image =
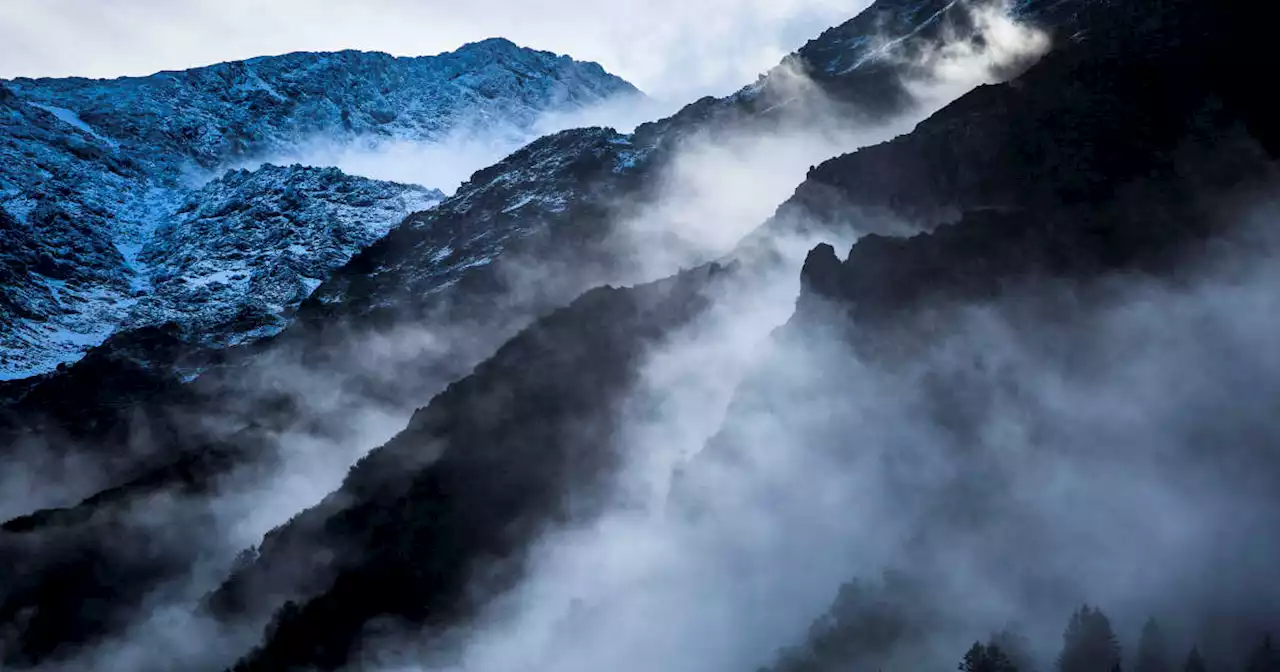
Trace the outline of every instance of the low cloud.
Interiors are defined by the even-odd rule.
[[[405,138],[363,137],[350,140],[337,140],[323,136],[313,138],[286,152],[268,155],[232,167],[254,168],[264,163],[283,165],[297,164],[339,168],[345,173],[375,179],[426,186],[451,194],[476,171],[495,164],[539,137],[574,128],[604,125],[626,133],[642,123],[658,118],[666,109],[661,103],[642,96],[621,95],[579,109],[544,113],[529,129],[501,123],[479,128],[461,128],[438,140],[422,141]]]
[[[780,253],[777,263],[760,266],[716,300],[713,310],[650,353],[613,448],[626,457],[608,512],[597,519],[548,533],[535,545],[527,578],[519,588],[496,599],[479,622],[430,640],[458,651],[422,661],[420,647],[389,641],[372,643],[393,670],[492,670],[525,667],[561,670],[745,670],[770,662],[777,648],[799,641],[841,583],[864,571],[869,577],[894,564],[915,530],[911,504],[897,495],[883,465],[898,446],[913,445],[920,460],[905,460],[923,480],[944,478],[951,458],[928,449],[938,444],[937,431],[918,421],[909,379],[883,376],[857,358],[842,341],[819,332],[788,343],[773,338],[793,314],[803,256],[819,239],[852,242],[853,231],[827,231],[817,224],[803,233],[776,232],[768,242]],[[638,259],[645,279],[727,254],[790,195],[812,164],[905,131],[981,77],[997,77],[989,63],[1006,61],[990,53],[964,62],[963,50],[943,44],[938,55],[915,64],[924,88],[917,107],[884,125],[851,127],[800,73],[790,72],[790,85],[805,92],[811,119],[827,120],[803,129],[687,137],[659,180],[658,196],[624,222],[626,245]],[[857,458],[810,449],[805,430],[827,418],[850,422],[851,441],[874,442]],[[825,397],[811,386],[819,380],[842,391]],[[1035,58],[1040,43],[1032,41],[1022,58]],[[752,400],[743,390],[761,390],[768,400]],[[718,466],[718,451],[737,451]]]
[[[464,665],[481,670],[534,666],[556,669],[743,669],[765,662],[776,647],[796,641],[844,579],[887,566],[912,529],[874,464],[893,446],[934,440],[929,427],[915,427],[906,382],[867,374],[838,341],[815,337],[797,351],[781,352],[769,336],[792,315],[802,255],[818,240],[851,233],[815,231],[770,241],[785,254],[746,286],[725,294],[706,317],[678,334],[647,360],[617,447],[630,458],[619,484],[619,506],[589,525],[550,533],[535,549],[528,581],[498,601],[475,628],[460,634]],[[183,611],[224,575],[236,552],[336,488],[351,463],[402,428],[411,410],[429,399],[389,395],[407,362],[425,359],[468,361],[485,353],[457,351],[469,338],[435,325],[379,336],[355,335],[315,364],[287,359],[262,364],[263,377],[241,381],[246,401],[271,391],[292,398],[305,410],[302,421],[276,431],[282,458],[278,467],[231,485],[210,505],[219,519],[219,537],[209,541],[209,558],[170,599],[155,601],[153,614],[128,633],[79,658],[105,668],[216,660],[252,641],[260,628],[227,634]],[[850,128],[835,114],[809,116],[831,120],[803,129],[688,139],[660,177],[655,198],[622,223],[621,248],[636,258],[641,281],[728,254],[788,197],[814,163],[903,132],[964,89],[974,71],[996,77],[991,58],[944,46],[920,68],[930,88],[919,106],[885,126]],[[358,149],[317,145],[304,163],[336,164],[350,172],[448,189],[466,177],[456,166],[501,158],[511,137],[458,138],[434,147],[395,143]],[[750,428],[752,452],[742,472],[700,468],[706,491],[719,497],[709,518],[687,519],[671,501],[672,477],[718,433],[726,416],[733,426]],[[877,448],[860,459],[869,467],[863,471],[801,446],[796,432],[809,420],[849,415],[849,409],[874,421],[857,427]],[[730,407],[743,385],[790,389],[815,371],[848,378],[861,407],[815,397],[796,397],[760,414]],[[425,398],[459,371],[447,370],[416,388]],[[737,14],[699,26],[730,38]],[[675,6],[675,36],[699,20]],[[753,12],[802,11],[799,1],[767,9],[760,3],[746,3]],[[586,110],[630,125],[629,110]],[[947,459],[921,450],[938,474],[946,473]],[[577,125],[581,118],[548,119],[549,126]],[[852,361],[848,370],[828,371],[830,361]],[[689,82],[716,79],[695,71]],[[815,95],[809,103],[820,108],[828,103]],[[846,11],[820,2],[823,11]],[[796,87],[812,85],[797,74]],[[323,421],[340,416],[340,428]]]
[[[651,353],[615,446],[627,459],[611,510],[599,519],[549,533],[537,544],[524,585],[494,602],[483,620],[442,640],[463,642],[457,660],[410,663],[385,669],[494,670],[521,666],[560,670],[744,670],[771,663],[778,650],[799,642],[845,581],[876,578],[885,568],[903,571],[922,583],[932,616],[923,635],[877,659],[887,670],[954,665],[969,643],[1014,622],[1031,638],[1041,670],[1050,667],[1067,615],[1082,602],[1102,603],[1127,643],[1149,614],[1165,622],[1175,647],[1200,646],[1220,658],[1232,627],[1253,634],[1273,619],[1280,588],[1271,570],[1280,548],[1270,531],[1280,519],[1274,446],[1266,439],[1280,431],[1273,408],[1280,363],[1269,344],[1279,325],[1274,258],[1280,250],[1251,243],[1218,257],[1189,284],[1131,278],[1099,296],[1060,286],[1027,285],[999,301],[963,306],[941,316],[948,328],[904,362],[873,361],[850,346],[837,322],[814,317],[768,335],[787,319],[795,287],[769,279],[720,297],[713,311]],[[1048,304],[1062,321],[1037,320]]]

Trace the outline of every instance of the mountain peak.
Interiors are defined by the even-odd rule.
[[[524,49],[507,38],[501,37],[491,37],[476,41],[467,43],[458,48],[456,51],[475,50],[479,49],[486,50],[517,50]]]

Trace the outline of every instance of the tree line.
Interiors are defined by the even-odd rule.
[[[1084,605],[1072,613],[1063,636],[1063,646],[1055,662],[1055,672],[1123,672],[1121,647],[1109,619],[1101,609]],[[1143,627],[1131,672],[1209,672],[1204,658],[1194,644],[1184,656],[1174,656],[1155,618],[1149,618]],[[1024,640],[1005,632],[991,638],[987,643],[975,642],[964,655],[958,668],[962,672],[1035,672]],[[1280,672],[1280,654],[1275,647],[1270,634],[1262,634],[1247,659],[1242,672]]]

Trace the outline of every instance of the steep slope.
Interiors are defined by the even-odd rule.
[[[1004,16],[1045,31],[1053,44],[1076,34],[1094,6],[1106,5],[1106,0],[978,0],[877,0],[849,21],[829,29],[807,43],[753,83],[724,98],[708,97],[691,104],[670,118],[639,126],[635,137],[639,145],[663,145],[698,132],[724,133],[743,123],[763,128],[802,124],[829,123],[833,117],[870,122],[890,118],[918,103],[940,76],[937,66],[964,55],[980,54],[992,46],[991,62],[1005,69],[1001,80],[1030,65],[1022,57],[1003,62],[1001,58],[1016,55],[995,53],[1014,45],[988,45],[988,37],[1009,37],[986,32],[992,19]],[[1032,60],[1040,54],[1031,48],[1026,55]]]
[[[543,318],[505,345],[470,376],[454,384],[414,416],[406,430],[353,468],[341,490],[264,540],[259,560],[235,576],[211,598],[214,609],[226,613],[278,602],[292,595],[281,588],[302,578],[308,588],[327,587],[322,596],[285,609],[270,627],[271,638],[237,669],[267,669],[303,665],[336,668],[357,655],[356,644],[369,619],[393,617],[443,626],[478,606],[467,588],[469,576],[488,575],[496,590],[517,574],[522,550],[542,525],[588,513],[566,493],[606,487],[614,456],[605,448],[642,351],[704,310],[718,277],[727,277],[723,269],[712,264],[647,286],[593,289],[569,306]],[[323,564],[302,566],[299,559],[325,557]],[[427,463],[426,467],[405,470],[406,465]]]
[[[818,245],[806,258],[796,314],[780,338],[837,327],[840,338],[868,348],[867,357],[901,363],[946,335],[944,326],[956,310],[997,300],[1051,301],[1036,294],[1038,287],[1079,292],[1080,305],[1117,295],[1108,281],[1129,275],[1182,282],[1203,272],[1206,264],[1238,249],[1242,215],[1275,188],[1277,154],[1269,141],[1276,133],[1275,103],[1244,86],[1274,59],[1250,39],[1256,30],[1229,10],[1196,0],[1167,3],[1154,1],[1112,5],[1089,17],[1086,36],[1054,51],[1016,80],[971,91],[904,136],[833,159],[815,168],[759,235],[815,220],[864,233],[842,262],[831,245]],[[883,210],[926,231],[907,236],[877,233]],[[1261,231],[1244,231],[1261,242],[1270,241],[1267,219]]]
[[[361,253],[316,292],[304,310],[331,320],[334,316],[368,318],[381,309],[393,308],[399,319],[414,319],[446,306],[475,312],[482,299],[496,300],[518,312],[505,314],[500,305],[485,307],[485,316],[505,320],[518,328],[543,309],[558,306],[602,279],[625,277],[625,272],[607,267],[625,265],[603,246],[610,233],[608,222],[642,182],[639,169],[627,161],[633,149],[629,138],[610,129],[592,128],[567,131],[539,139],[499,163],[476,173],[453,197],[434,210],[415,215],[376,244]],[[540,267],[521,277],[516,268],[532,261]],[[520,284],[520,298],[505,296],[512,283]],[[607,265],[592,278],[593,260]]]
[[[1226,20],[1195,16],[1159,4],[1135,3],[1098,16],[1075,48],[1058,50],[1027,74],[1010,83],[981,87],[925,122],[911,135],[823,163],[814,170],[779,216],[784,219],[793,205],[802,208],[805,215],[827,221],[852,209],[884,209],[926,226],[949,220],[964,211],[1098,202],[1113,199],[1137,178],[1159,179],[1182,175],[1196,186],[1236,183],[1255,164],[1220,150],[1224,163],[1196,167],[1202,147],[1220,142],[1242,123],[1249,134],[1264,141],[1270,136],[1269,123],[1254,116],[1269,109],[1247,82],[1248,72],[1237,68],[1238,49],[1220,43]],[[1165,43],[1132,30],[1135,24],[1149,29],[1163,19],[1180,25],[1164,27],[1177,33]],[[1115,69],[1113,63],[1126,58],[1136,59],[1129,68]]]
[[[814,251],[806,265],[799,311],[779,339],[806,348],[806,332],[852,334],[853,346],[886,367],[910,364],[948,325],[930,302],[963,302],[1003,295],[1039,300],[1036,292],[1016,293],[1039,280],[1099,283],[1122,272],[1167,277],[1208,238],[1229,232],[1201,207],[1273,176],[1273,160],[1252,137],[1272,130],[1252,125],[1265,114],[1227,93],[1239,31],[1209,2],[1133,6],[1141,21],[1120,8],[1089,18],[1090,36],[1057,52],[1010,85],[983,89],[963,98],[899,141],[836,160],[817,172],[779,218],[805,207],[858,228],[861,208],[894,207],[923,227],[933,227],[937,210],[970,210],[958,222],[910,239],[866,237],[843,264],[829,246]],[[350,528],[384,530],[352,544],[376,559],[336,570],[336,580],[317,598],[282,609],[262,648],[241,663],[244,670],[309,664],[328,668],[377,660],[370,651],[352,661],[351,638],[359,620],[379,613],[430,625],[451,624],[460,576],[433,563],[431,552],[444,548],[450,561],[480,562],[520,551],[508,541],[474,555],[454,555],[456,537],[486,536],[530,515],[543,520],[545,509],[506,509],[526,487],[545,493],[537,456],[525,462],[512,454],[483,473],[490,478],[502,475],[502,490],[489,491],[484,478],[447,471],[445,459],[410,476],[356,468],[339,497],[275,532],[259,560],[215,596],[216,605],[237,604],[308,555],[308,548],[349,548]],[[816,350],[816,370],[795,371],[790,360],[762,362],[762,370],[795,374],[797,378],[761,376],[744,386],[723,430],[683,478],[677,502],[716,510],[715,470],[733,471],[762,440],[759,423],[743,417],[756,411],[800,433],[789,445],[856,454],[855,427],[837,412],[774,417],[800,399],[819,408],[863,409],[855,382],[856,360],[822,359],[829,351]],[[468,443],[479,456],[521,418],[559,400],[524,401],[507,393],[508,383],[523,391],[521,373],[498,378],[492,361],[436,401],[473,385],[503,392],[482,415],[490,420],[472,428],[473,412],[434,415],[428,408],[398,440],[371,455],[365,465],[431,449],[434,423],[458,423],[479,433]],[[991,567],[1013,555],[1005,543],[1026,529],[1024,520],[983,522],[1001,500],[981,497],[990,473],[983,462],[956,472],[945,493],[970,499],[939,503],[904,471],[903,491],[944,512],[940,530],[974,530],[993,534]],[[986,389],[948,387],[948,370],[920,378],[928,393],[925,421],[952,433],[957,451],[977,440],[965,411],[982,405]],[[979,182],[1024,174],[1025,200],[992,203],[982,192],[948,191],[935,171],[952,174],[948,161],[922,162],[911,157],[950,157],[953,145],[965,148],[964,161],[1011,157],[954,171]],[[891,165],[901,160],[900,185],[964,196],[952,201],[894,199],[878,194],[860,201],[859,162]],[[618,361],[575,358],[584,350],[570,338],[541,358],[571,358],[590,386],[599,383],[589,374]],[[580,464],[600,464],[575,440],[551,435],[535,454],[573,450]],[[495,515],[485,532],[451,522],[458,501],[468,503],[468,516]],[[921,558],[964,535],[926,536],[912,539]],[[431,481],[406,500],[376,506],[386,492],[398,498],[408,477]],[[1075,174],[1059,161],[1084,172],[1085,183],[1108,181],[1109,191],[1076,191]],[[837,658],[779,669],[838,669],[850,660]],[[1265,429],[1263,406],[1250,406],[1250,429]],[[920,321],[913,330],[896,330],[885,315]],[[1090,152],[1104,146],[1122,160],[1092,160]],[[1059,316],[1080,331],[1082,310]],[[765,492],[764,502],[790,502],[786,492]],[[351,501],[368,502],[369,510],[352,519]],[[474,491],[483,491],[494,506],[472,505]],[[606,438],[589,433],[591,443],[608,455]],[[1062,126],[1010,122],[1023,118],[1055,121]],[[615,394],[611,391],[592,412],[606,412]],[[977,133],[989,117],[1001,133]],[[901,461],[912,464],[911,444],[903,441]],[[895,660],[879,650],[865,664]],[[1187,164],[1175,149],[1186,147],[1197,161]],[[1193,57],[1205,66],[1191,76],[1186,67]],[[1221,474],[1235,474],[1238,463],[1226,459]],[[505,571],[493,571],[498,587],[509,585]],[[1033,317],[1060,307],[1047,301]],[[804,200],[820,186],[827,198]],[[1194,189],[1196,198],[1164,199]],[[807,484],[781,483],[783,489],[804,490]],[[530,353],[524,365],[536,368],[539,358]],[[1255,440],[1241,451],[1261,448]]]
[[[711,485],[732,478],[766,483],[754,495],[775,504],[805,502],[804,516],[842,515],[866,493],[824,503],[798,497],[751,470],[788,450],[790,465],[812,462],[844,475],[830,481],[813,471],[807,487],[875,490],[875,515],[852,516],[844,539],[825,542],[831,552],[877,546],[851,555],[848,571],[859,574],[794,647],[781,650],[771,670],[918,669],[958,650],[1008,619],[1039,629],[1045,615],[1087,598],[1106,601],[1133,623],[1153,613],[1180,626],[1179,647],[1200,643],[1220,665],[1235,664],[1238,641],[1276,624],[1276,585],[1267,569],[1280,550],[1262,540],[1280,517],[1273,412],[1251,401],[1280,382],[1267,342],[1276,327],[1241,299],[1274,306],[1276,152],[1274,104],[1245,86],[1275,64],[1237,14],[1214,2],[1116,4],[1090,24],[1090,36],[1056,52],[1011,84],[975,90],[903,138],[831,161],[816,169],[778,218],[813,215],[864,231],[876,231],[880,209],[936,230],[909,237],[866,235],[842,262],[826,244],[809,254],[796,315],[775,336],[775,348],[738,392],[720,433],[687,469],[676,500],[706,516],[737,516]],[[886,563],[907,573],[908,594],[891,595],[867,583]],[[1179,520],[1176,535],[1154,523],[1166,514]],[[804,413],[793,399],[840,413]]]
[[[67,302],[93,295],[92,311],[70,304],[71,311],[90,312],[99,320],[130,296],[129,274],[122,272],[128,263],[117,242],[127,245],[134,239],[123,232],[143,229],[147,225],[125,204],[146,200],[146,190],[138,186],[147,180],[145,168],[127,157],[115,155],[102,139],[64,122],[49,112],[25,103],[0,83],[0,178],[0,224],[3,228],[4,303],[3,364],[6,379],[51,369],[58,361],[33,365],[41,353],[29,353],[28,347],[46,340],[38,323],[61,312],[59,291],[70,281],[73,291]],[[56,347],[70,349],[94,344],[109,332],[109,327],[80,333],[67,332]],[[21,339],[25,332],[35,343]]]
[[[22,79],[0,82],[0,209],[6,210],[6,250],[26,250],[5,259],[14,281],[6,284],[6,339],[0,343],[0,375],[13,379],[44,372],[73,359],[118,329],[143,326],[149,322],[112,320],[152,287],[150,276],[172,271],[154,267],[157,230],[177,228],[190,198],[201,198],[200,185],[230,165],[301,152],[309,143],[372,148],[385,141],[431,143],[462,135],[480,135],[516,145],[534,135],[546,114],[573,112],[617,96],[640,96],[634,88],[593,64],[518,47],[504,40],[489,40],[434,57],[396,58],[377,53],[296,54],[118,80]],[[368,202],[370,225],[384,231],[405,215],[430,205],[423,193],[405,200],[395,187],[370,185],[347,205]],[[311,280],[322,280],[358,247],[337,255],[317,250],[307,265]],[[171,297],[159,296],[135,315],[182,317],[183,312],[201,312],[197,305],[174,310]],[[256,306],[226,305],[219,312],[261,311]],[[215,339],[235,343],[246,336],[234,330]],[[350,188],[355,183],[330,176],[334,187]],[[265,187],[270,178],[262,178],[242,189]],[[298,212],[300,220],[316,212]]]

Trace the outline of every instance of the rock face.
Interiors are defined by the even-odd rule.
[[[377,241],[409,213],[430,209],[445,198],[439,191],[348,176],[335,168],[279,167],[267,165],[255,171],[234,170],[187,196],[170,220],[157,229],[138,257],[150,275],[135,279],[142,294],[127,324],[181,323],[205,342],[217,346],[234,345],[275,333],[284,327],[294,310],[333,270],[345,264],[353,254]]]
[[[421,188],[350,178],[329,172],[288,175],[272,168],[253,178],[230,176],[203,186],[226,166],[289,153],[319,140],[336,147],[395,141],[429,143],[468,134],[507,138],[512,144],[531,137],[544,114],[572,112],[617,96],[639,96],[634,88],[594,64],[518,47],[504,40],[489,40],[434,57],[400,58],[374,53],[296,54],[118,80],[52,79],[0,81],[0,207],[3,211],[5,331],[0,337],[0,376],[18,378],[51,370],[57,363],[72,361],[114,332],[174,318],[200,331],[245,312],[241,326],[210,335],[209,342],[234,343],[279,331],[288,310],[334,268],[411,213],[429,208],[444,195]],[[264,206],[300,222],[284,266],[248,268],[256,257],[203,259],[201,275],[182,278],[171,266],[196,251],[191,241],[172,238],[206,233],[192,217],[214,220],[231,235],[243,229],[227,218],[241,201],[262,226],[282,226],[286,220],[269,217]],[[205,291],[198,287],[236,275],[253,276],[264,299],[252,305],[236,298],[244,291]],[[226,212],[196,208],[205,199],[221,200]],[[288,192],[288,198],[266,205],[264,190]],[[320,228],[335,230],[331,241],[315,239]],[[338,193],[307,205],[309,195]],[[264,243],[252,236],[229,246]]]

